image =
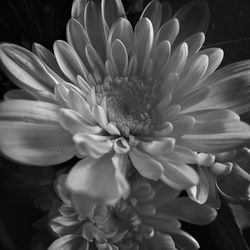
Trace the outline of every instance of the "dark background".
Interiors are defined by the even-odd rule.
[[[56,39],[65,39],[65,29],[66,23],[70,16],[70,11],[73,0],[2,0],[0,3],[0,42],[11,42],[19,44],[30,49],[33,42],[40,43],[50,49]],[[32,188],[28,188],[17,176],[24,175],[34,177],[34,172],[31,167],[23,166],[19,165],[0,157],[0,180],[1,184],[0,191],[0,249],[7,250],[29,250],[30,242],[36,231],[31,225],[44,214],[33,205]],[[225,53],[224,59],[222,65],[226,65],[233,62],[250,58],[250,0],[207,0],[210,10],[210,25],[206,37],[206,41],[204,47],[219,47],[223,49]],[[197,239],[201,246],[201,250],[214,250],[218,249],[223,250],[242,250],[246,249],[244,244],[238,243],[241,241],[239,232],[234,233],[238,226],[230,222],[232,215],[226,204],[217,221],[208,226],[201,227],[184,224],[184,228],[187,230]],[[1,97],[6,91],[15,87],[0,71],[0,91]],[[139,15],[133,8],[134,0],[123,1],[126,8],[130,10],[128,16],[132,23],[135,23]],[[190,0],[169,0],[174,11]],[[249,231],[245,231],[245,238],[249,241],[250,236]],[[45,243],[49,240],[46,235],[41,235],[44,239]],[[218,243],[223,240],[229,242],[224,244]],[[38,176],[43,170],[37,169]],[[234,243],[230,243],[231,238]],[[144,5],[149,2],[145,1]]]

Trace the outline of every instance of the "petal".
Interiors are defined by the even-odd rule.
[[[197,184],[199,180],[199,178],[195,170],[191,167],[181,162],[173,161],[168,161],[167,158],[161,157],[159,160],[164,168],[164,174],[161,178],[162,181],[171,187],[175,189],[182,190]]]
[[[249,99],[250,65],[250,60],[245,60],[247,61],[243,61],[228,65],[218,70],[207,78],[202,84],[207,86],[211,86],[210,95],[202,102],[197,105],[193,108],[194,110],[215,109],[230,109],[240,114],[249,111],[250,105]]]
[[[24,100],[35,100],[29,93],[24,90],[20,89],[14,89],[7,91],[4,95],[4,100],[23,99]]]
[[[152,157],[146,153],[137,149],[138,148],[134,148],[129,152],[129,156],[134,166],[140,174],[144,177],[154,180],[158,180],[162,175],[164,170],[160,162],[159,162]]]
[[[67,40],[69,44],[73,47],[78,55],[81,59],[85,66],[89,69],[88,64],[85,53],[85,46],[88,44],[90,44],[87,33],[84,29],[82,25],[76,20],[74,19],[70,19],[67,25]]]
[[[110,53],[109,51],[111,46],[116,39],[119,39],[124,45],[125,46],[128,53],[130,52],[133,46],[133,37],[134,37],[132,25],[131,24],[127,19],[122,18],[118,20],[117,21],[112,27],[109,33],[107,44],[107,55],[111,54]]]
[[[83,241],[79,235],[72,234],[70,234],[59,238],[52,243],[49,247],[48,250],[68,250],[75,249],[75,247],[78,248],[78,247],[81,243],[81,241]],[[87,244],[88,246],[87,241],[84,240],[84,244],[81,247],[82,250],[86,250],[88,249]]]
[[[161,41],[166,41],[166,40],[170,42],[170,44],[173,44],[179,32],[179,30],[180,28],[178,19],[174,18],[169,20],[168,20],[160,29],[156,36],[157,39],[158,37],[158,43],[163,42]]]
[[[167,2],[161,2],[162,12],[161,25],[163,25],[172,15],[172,10],[171,5]]]
[[[115,21],[119,18],[122,17],[122,18],[126,18],[126,16],[124,8],[122,3],[121,0],[112,0],[114,1],[107,0],[103,0],[101,3],[102,16],[109,28],[110,28]]]
[[[88,1],[88,3],[86,4],[84,20],[85,28],[87,32],[89,39],[90,40],[93,47],[97,52],[104,62],[106,58],[106,39],[104,30],[104,26],[102,22],[102,18],[98,8],[96,4],[92,1]]]
[[[178,248],[188,250],[196,250],[200,248],[200,247],[197,241],[189,234],[184,231],[180,230],[173,232],[171,232],[172,239],[173,238],[175,243]]]
[[[192,35],[199,32],[206,32],[209,22],[209,13],[208,4],[204,1],[191,1],[191,2],[185,5],[177,11],[177,12],[174,17],[178,19],[180,23],[180,31],[178,36],[175,42],[175,45],[178,46],[183,40]]]
[[[189,55],[188,55],[189,57],[194,55],[195,54],[200,50],[203,45],[205,41],[205,36],[203,32],[201,32],[193,34],[184,41],[185,42],[187,43],[189,51]]]
[[[77,133],[79,134],[74,135],[73,139],[76,144],[76,147],[79,155],[82,157],[99,158],[110,151],[112,150],[113,144],[109,138],[104,136],[83,134]]]
[[[41,45],[40,44],[34,43],[32,47],[32,49],[33,53],[37,55],[46,68],[49,73],[55,80],[58,85],[61,81],[69,80],[68,79],[64,74],[60,68],[53,53]]]
[[[192,201],[187,197],[180,197],[170,202],[166,202],[165,205],[160,208],[158,208],[159,212],[163,210],[164,211],[171,216],[173,216],[178,219],[187,222],[198,225],[204,225],[208,224],[213,221],[216,217],[217,213],[215,209],[210,207],[206,205],[201,205],[196,203]]]
[[[128,55],[126,49],[126,48],[122,42],[118,39],[117,39],[112,43],[111,50],[111,61],[113,68],[113,69],[117,76],[125,76],[127,71],[128,65]]]
[[[99,134],[102,130],[99,126],[89,124],[88,120],[87,120],[81,115],[77,112],[73,110],[69,109],[60,109],[59,116],[60,114],[60,122],[61,126],[74,135],[74,134],[81,133]]]
[[[135,47],[138,63],[139,68],[140,66],[140,72],[141,74],[144,70],[146,66],[148,59],[150,55],[153,44],[154,33],[152,24],[148,18],[143,18],[138,21],[135,27]]]
[[[56,84],[56,83],[46,70],[44,66],[37,56],[31,52],[19,46],[12,44],[3,43],[0,47],[0,60],[4,71],[9,78],[18,86],[26,90],[32,94],[40,93],[38,91],[42,91],[50,93]]]
[[[141,15],[140,19],[144,18],[148,18],[151,22],[153,26],[153,27],[155,34],[158,30],[160,26],[161,21],[162,11],[161,3],[158,1],[153,0],[146,6],[142,14]]]
[[[125,166],[126,161],[118,161],[123,166],[117,166],[117,162],[112,160],[113,154],[106,154],[101,158],[97,160],[96,159],[86,158],[77,163],[72,169],[69,174],[67,180],[67,186],[72,194],[73,193],[81,195],[99,203],[109,204],[110,205],[116,203],[122,196],[127,195],[127,190],[123,189],[125,181],[125,177],[122,172],[126,165]]]
[[[186,43],[183,43],[174,51],[171,57],[171,60],[170,60],[168,72],[175,72],[179,74],[181,73],[185,66],[187,57],[188,55],[188,48]]]
[[[209,193],[209,183],[207,179],[206,173],[204,173],[208,170],[200,167],[198,167],[199,181],[200,182],[196,185],[192,187],[187,190],[189,197],[190,198],[194,201],[200,203],[198,204],[203,204],[207,201]]]
[[[57,61],[60,67],[64,73],[73,83],[77,83],[77,75],[80,75],[86,79],[87,71],[80,58],[77,54],[75,50],[67,43],[59,40],[54,43],[54,51],[56,58]]]
[[[0,121],[0,147],[3,154],[7,156],[16,161],[26,164],[41,166],[53,165],[61,163],[66,161],[73,157],[75,153],[74,144],[73,146],[71,135],[59,126],[59,125],[24,121]]]
[[[238,120],[238,116],[234,112],[225,110],[219,110],[217,111],[213,111],[207,112],[196,117],[196,123],[192,130],[183,136],[182,139],[188,143],[190,149],[200,152],[211,153],[226,151],[241,145],[250,137],[250,129],[249,125]]]
[[[142,141],[139,143],[139,147],[143,149],[146,152],[152,155],[152,156],[157,155],[164,155],[168,154],[168,152],[173,150],[175,145],[175,139],[173,138],[161,138],[161,140],[155,140],[150,142],[146,142]]]

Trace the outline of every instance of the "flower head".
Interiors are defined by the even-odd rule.
[[[142,176],[151,180],[160,180],[175,189],[187,189],[199,183],[199,177],[196,167],[188,165],[197,163],[197,153],[213,154],[233,149],[242,145],[250,136],[249,126],[241,121],[236,113],[241,113],[248,109],[250,104],[247,93],[250,69],[250,61],[244,61],[227,66],[215,72],[223,57],[223,50],[216,48],[201,50],[205,38],[204,33],[208,24],[208,7],[203,1],[194,1],[184,6],[171,18],[171,7],[154,0],[147,5],[134,29],[127,19],[121,1],[102,0],[100,6],[93,1],[75,0],[72,9],[72,17],[67,24],[67,41],[55,41],[53,54],[38,43],[33,45],[33,53],[13,44],[2,44],[0,48],[0,59],[6,74],[23,90],[14,90],[6,95],[6,101],[0,104],[1,115],[0,130],[0,146],[2,153],[15,160],[34,165],[52,165],[66,161],[76,155],[81,159],[72,169],[67,178],[67,185],[71,193],[84,195],[86,199],[105,204],[114,204],[121,199],[129,196],[130,188],[127,178],[137,172]]]
[[[195,203],[186,197],[178,197],[180,192],[168,187],[161,182],[151,182],[143,178],[134,178],[130,180],[131,186],[131,193],[127,200],[121,200],[114,206],[96,205],[91,216],[85,216],[80,209],[75,210],[76,205],[65,188],[65,176],[60,176],[57,185],[57,190],[62,201],[56,214],[52,211],[53,216],[49,225],[58,238],[50,247],[49,250],[59,249],[66,246],[70,249],[88,249],[94,246],[99,250],[104,249],[151,249],[149,250],[164,249],[168,250],[175,249],[198,249],[199,245],[192,236],[180,229],[181,225],[178,219],[192,223],[202,225],[209,223],[216,217],[216,210],[208,206]],[[80,202],[89,202],[83,200]]]

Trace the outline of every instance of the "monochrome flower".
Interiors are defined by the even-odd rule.
[[[0,47],[0,60],[5,72],[21,89],[8,92],[5,101],[0,104],[0,148],[2,153],[12,159],[23,163],[41,166],[58,164],[66,161],[76,155],[80,160],[69,172],[66,183],[72,194],[79,194],[95,203],[116,204],[121,198],[125,199],[129,196],[130,188],[127,178],[137,172],[145,178],[156,181],[160,180],[171,187],[179,190],[191,188],[199,183],[199,174],[197,168],[191,164],[197,164],[197,153],[214,154],[241,147],[250,137],[250,130],[247,124],[240,121],[239,114],[248,110],[250,105],[248,96],[249,86],[250,61],[243,61],[229,65],[216,71],[223,58],[223,51],[217,48],[201,49],[205,39],[204,33],[208,25],[208,5],[202,1],[194,1],[184,6],[172,17],[170,5],[154,0],[148,4],[134,28],[127,19],[121,1],[102,0],[100,6],[93,1],[75,0],[72,9],[72,17],[67,24],[67,42],[58,40],[54,44],[54,54],[39,44],[34,44],[32,52],[13,44],[2,43]]]
[[[144,178],[134,178],[130,179],[131,187],[131,193],[127,200],[121,200],[114,206],[96,205],[93,210],[91,216],[86,216],[72,200],[69,193],[65,187],[66,175],[59,176],[57,184],[57,191],[62,201],[56,212],[52,209],[51,214],[50,227],[58,238],[50,245],[49,250],[64,249],[96,249],[100,250],[107,249],[119,249],[123,250],[134,249],[156,250],[161,249],[167,250],[180,249],[190,250],[199,248],[199,245],[195,239],[185,231],[181,230],[181,225],[180,220],[199,225],[204,225],[209,223],[215,218],[217,213],[215,209],[205,205],[200,205],[192,201],[187,197],[179,197],[180,192],[167,186],[160,181],[154,182],[148,180]],[[81,202],[89,202],[84,200]],[[78,207],[77,211],[74,207]]]

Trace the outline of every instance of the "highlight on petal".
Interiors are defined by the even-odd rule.
[[[0,151],[8,157],[16,161],[26,164],[30,164],[40,166],[55,165],[66,161],[73,157],[75,153],[74,145],[70,134],[59,125],[58,118],[58,107],[55,105],[47,103],[37,102],[22,100],[10,100],[0,104]]]
[[[164,169],[161,163],[145,152],[142,151],[136,148],[134,148],[129,152],[129,156],[134,166],[141,175],[147,178],[154,180],[158,180],[162,175],[164,171]]]
[[[217,214],[217,210],[206,205],[202,205],[198,204],[197,203],[192,201],[187,197],[179,197],[179,198],[172,201],[168,203],[167,201],[164,205],[164,206],[158,208],[159,212],[162,211],[167,211],[169,215],[171,215],[183,221],[198,225],[205,225],[210,223],[216,218]]]
[[[68,250],[73,248],[78,247],[82,240],[78,235],[74,234],[70,234],[59,238],[52,243],[48,249],[49,250]],[[85,244],[85,247],[81,249],[86,250],[88,249],[88,248]],[[88,242],[84,243],[87,244],[87,243]]]
[[[90,158],[86,158],[78,162],[72,169],[68,175],[66,182],[66,184],[72,194],[78,194],[88,198],[98,203],[102,203],[111,205],[117,202],[122,197],[127,195],[128,192],[125,177],[123,171],[126,170],[126,161],[119,161],[118,166],[117,162],[112,160],[114,156],[113,154],[107,154],[97,160]]]
[[[177,46],[185,39],[191,35],[195,34],[196,33],[201,32],[205,33],[208,27],[209,21],[209,13],[208,4],[204,1],[191,1],[191,2],[185,5],[177,11],[174,17],[178,19],[180,23],[180,31],[178,36],[175,42],[175,46]]]
[[[161,3],[159,1],[155,0],[153,0],[146,6],[140,18],[148,18],[151,22],[153,26],[154,32],[155,33],[156,33],[160,26],[161,22],[162,10]]]
[[[53,88],[56,84],[56,82],[49,74],[46,70],[45,66],[43,64],[36,55],[29,51],[19,46],[12,44],[4,43],[0,45],[0,61],[3,69],[7,76],[19,87],[24,89],[32,94],[39,94],[39,91],[50,93],[52,92]]]
[[[87,157],[94,158],[94,159],[102,157],[102,156],[110,151],[111,151],[113,144],[107,137],[98,135],[91,135],[82,133],[78,133],[73,136],[73,139],[76,144],[77,152],[78,150],[78,155],[82,157]]]
[[[107,0],[103,0],[101,3],[102,16],[105,22],[108,26],[110,28],[115,21],[119,18],[126,18],[126,14],[122,3],[121,0],[112,0],[114,1]]]
[[[164,173],[161,178],[162,181],[171,187],[175,189],[181,190],[184,189],[191,187],[195,185],[199,182],[199,178],[195,170],[191,167],[183,163],[184,162],[170,161],[164,157],[159,157],[159,160],[162,165],[164,169]]]
[[[59,40],[55,42],[53,47],[54,49],[55,56],[58,63],[63,72],[73,83],[77,83],[77,75],[80,75],[86,79],[87,71],[83,63],[80,58],[77,54],[75,50],[67,43]]]

